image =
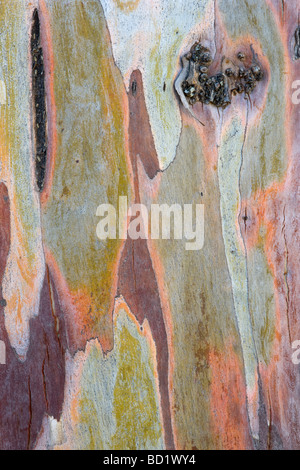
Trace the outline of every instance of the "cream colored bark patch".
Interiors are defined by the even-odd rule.
[[[181,131],[181,120],[177,97],[174,91],[173,84],[180,67],[180,58],[183,50],[187,50],[201,35],[205,41],[213,41],[214,36],[213,29],[214,21],[213,0],[188,0],[141,0],[135,8],[130,11],[116,7],[116,2],[112,0],[101,0],[109,28],[112,41],[114,57],[128,88],[131,72],[136,69],[140,69],[143,75],[145,98],[156,149],[161,169],[166,169],[175,157]]]
[[[160,413],[155,360],[155,350],[148,325],[145,321],[142,330],[131,315],[121,308],[116,314],[114,324],[115,328],[114,339],[115,345],[112,352],[104,356],[98,341],[93,340],[87,344],[86,351],[77,353],[73,360],[69,355],[67,362],[66,394],[63,413],[60,426],[54,425],[50,417],[44,425],[43,434],[38,441],[37,448],[54,447],[61,449],[96,449],[151,450],[164,448],[162,425]]]

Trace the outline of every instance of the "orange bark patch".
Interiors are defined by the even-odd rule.
[[[211,413],[214,432],[221,449],[228,450],[251,449],[252,447],[249,431],[247,415],[245,384],[241,370],[241,366],[235,353],[232,343],[228,341],[227,346],[224,351],[220,352],[216,351],[211,351],[209,355],[209,360],[212,373],[211,386]]]

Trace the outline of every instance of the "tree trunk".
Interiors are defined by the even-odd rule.
[[[299,4],[298,0],[0,0],[0,437],[0,449],[202,449],[300,449],[300,389],[299,206],[299,167],[300,49]],[[155,204],[171,211],[162,217],[164,227],[153,237]],[[168,222],[175,227],[168,234]]]

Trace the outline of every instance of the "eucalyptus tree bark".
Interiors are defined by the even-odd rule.
[[[300,449],[299,296],[299,150],[300,68],[299,1],[293,0],[0,0],[0,449],[187,449]],[[183,237],[130,237],[138,213],[122,211],[124,200],[128,206],[142,204],[148,214],[154,204],[180,207],[182,218],[187,205],[204,209],[204,243],[196,247],[183,227]],[[119,214],[115,236],[99,237],[99,218],[104,204]]]

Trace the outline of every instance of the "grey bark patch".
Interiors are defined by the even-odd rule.
[[[6,363],[6,347],[4,341],[0,340],[0,365],[5,365]]]

